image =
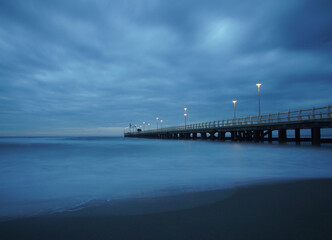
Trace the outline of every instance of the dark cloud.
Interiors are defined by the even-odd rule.
[[[162,117],[165,126],[182,124],[183,106],[188,107],[189,122],[232,118],[232,100],[237,99],[238,116],[255,115],[257,111],[257,82],[263,82],[261,94],[263,113],[316,106],[324,106],[331,103],[332,67],[332,2],[327,0],[310,1],[306,0],[275,1],[269,0],[242,1],[238,3],[229,0],[189,1],[153,1],[149,0],[135,1],[29,1],[0,1],[0,80],[0,135],[55,134],[121,134],[122,128],[129,123],[154,122],[156,116]]]

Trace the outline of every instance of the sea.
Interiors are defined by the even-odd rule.
[[[331,145],[316,147],[309,145],[254,143],[245,143],[210,141],[142,139],[115,137],[3,137],[0,140],[0,220],[5,220],[74,210],[83,208],[90,202],[110,202],[123,199],[166,196],[183,193],[235,188],[240,186],[267,182],[332,177],[332,149]]]

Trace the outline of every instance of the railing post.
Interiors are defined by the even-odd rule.
[[[268,119],[269,124],[271,121],[271,114],[269,112]]]
[[[222,126],[224,126],[224,120],[222,120]]]
[[[302,110],[299,110],[298,119],[298,120],[302,120]]]
[[[281,119],[280,118],[280,113],[279,111],[277,115],[278,117],[278,121],[279,123]]]
[[[312,110],[312,118],[315,119],[316,118],[315,113],[315,106]]]
[[[253,123],[252,116],[250,116],[250,124],[252,124]]]
[[[288,112],[288,121],[290,121],[290,109]]]
[[[329,104],[328,109],[327,113],[329,119],[330,117],[331,119],[331,106]]]

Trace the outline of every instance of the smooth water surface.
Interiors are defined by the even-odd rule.
[[[184,192],[208,190],[226,188],[261,181],[332,177],[332,168],[331,147],[322,147],[257,144],[229,143],[202,141],[159,140],[153,139],[127,139],[119,137],[104,138],[100,137],[50,137],[48,138],[0,138],[0,218],[24,216],[29,216],[37,214],[71,209],[93,200],[109,201],[108,200],[147,196],[158,196]]]

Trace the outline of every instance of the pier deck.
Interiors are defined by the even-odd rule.
[[[254,141],[258,142],[262,141],[297,142],[295,143],[306,142],[311,142],[315,145],[322,143],[332,143],[332,138],[322,138],[321,133],[321,128],[332,128],[332,121],[331,106],[326,107],[309,109],[256,116],[245,117],[234,119],[197,123],[180,126],[140,131],[128,131],[124,133],[125,137],[153,138],[172,139],[200,139],[241,141]],[[301,129],[311,129],[311,137],[301,137]],[[287,130],[294,130],[294,136],[290,138],[287,135]],[[272,133],[277,131],[277,137]]]

